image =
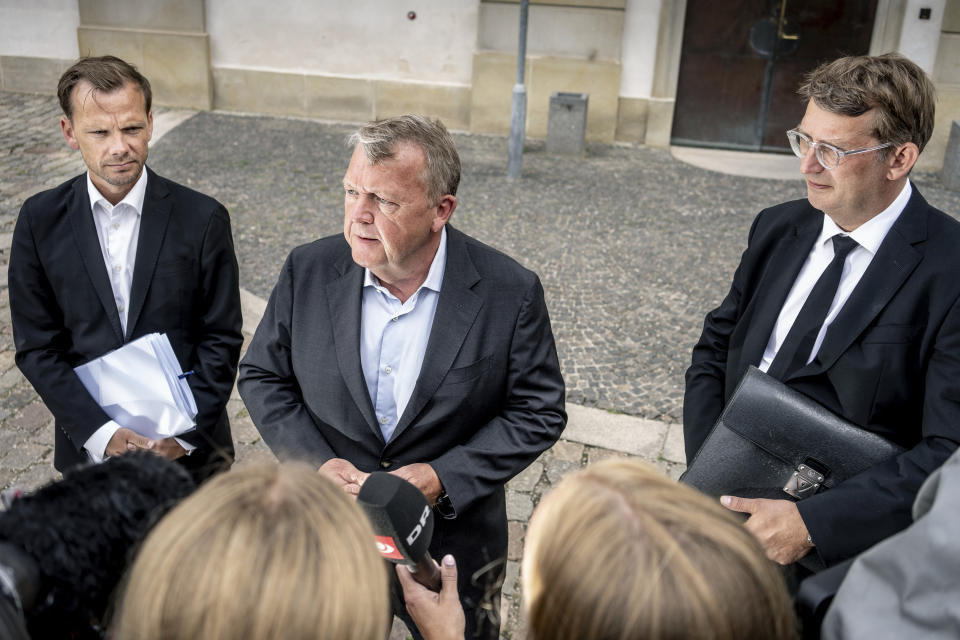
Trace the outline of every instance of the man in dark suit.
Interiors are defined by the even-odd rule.
[[[439,515],[430,549],[435,558],[452,553],[460,566],[460,587],[467,611],[468,636],[498,637],[498,621],[486,619],[480,607],[499,606],[499,581],[507,545],[504,484],[557,440],[565,424],[564,387],[541,285],[536,275],[505,256],[447,225],[455,207],[461,166],[455,145],[442,123],[417,116],[404,116],[367,124],[349,139],[355,149],[344,179],[345,233],[295,248],[286,261],[261,322],[240,366],[239,390],[267,445],[281,458],[306,460],[349,492],[356,493],[369,471],[390,471],[410,481],[424,493]]]
[[[60,127],[70,147],[80,151],[89,172],[25,201],[13,235],[9,272],[9,292],[17,363],[55,417],[56,428],[54,466],[59,470],[90,460],[97,461],[135,449],[147,449],[185,465],[198,480],[232,464],[233,448],[225,407],[233,384],[242,338],[237,266],[227,210],[215,200],[160,177],[144,166],[152,130],[151,94],[149,81],[126,62],[110,56],[81,59],[62,75],[57,93],[64,113]],[[177,437],[151,440],[110,418],[83,386],[73,369],[152,331],[166,333],[189,382],[198,409],[196,429]]]
[[[685,381],[684,428],[688,461],[695,455],[749,365],[756,365],[844,418],[905,447],[906,453],[800,502],[724,496],[720,500],[731,509],[750,514],[746,524],[764,546],[769,557],[783,564],[793,563],[814,549],[828,566],[851,556],[909,525],[912,500],[924,478],[948,458],[960,438],[960,223],[929,205],[907,178],[932,131],[934,112],[933,86],[920,68],[898,55],[842,58],[812,71],[799,93],[809,101],[802,122],[788,134],[807,184],[807,198],[762,210],[751,227],[748,243],[728,294],[720,306],[708,314]],[[799,343],[791,338],[792,328],[807,316],[805,302],[816,295],[821,274],[831,270],[834,263],[839,281],[825,298],[824,317]],[[784,344],[800,345],[781,358]]]

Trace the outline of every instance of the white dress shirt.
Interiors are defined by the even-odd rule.
[[[107,270],[123,333],[126,334],[130,295],[137,250],[140,225],[147,182],[147,171],[143,170],[138,180],[124,198],[114,206],[98,191],[87,172],[87,186],[91,209],[103,258]],[[83,445],[92,461],[100,462],[104,459],[106,447],[115,433],[122,425],[111,420],[101,426]],[[194,447],[178,439],[181,445],[190,452]]]
[[[403,303],[386,289],[367,268],[363,288],[361,315],[361,366],[384,441],[389,441],[408,403],[420,372],[431,330],[444,274],[447,236],[445,227],[441,233],[441,240],[425,281],[412,296]]]
[[[787,336],[803,305],[823,272],[832,260],[834,255],[832,237],[838,234],[847,235],[859,244],[846,257],[838,289],[806,362],[811,362],[817,354],[829,327],[839,313],[866,270],[887,234],[904,209],[913,191],[909,179],[900,193],[886,209],[848,234],[838,226],[824,213],[822,230],[805,261],[782,308],[765,349],[759,368],[766,372]]]

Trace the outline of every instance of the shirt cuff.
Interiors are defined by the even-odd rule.
[[[186,450],[186,455],[190,455],[197,447],[179,438],[173,437],[180,445],[180,446]]]
[[[112,419],[97,429],[88,439],[83,446],[91,460],[96,463],[100,463],[107,457],[105,453],[106,448],[114,434],[122,427]]]

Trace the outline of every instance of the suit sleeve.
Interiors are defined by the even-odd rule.
[[[239,355],[243,340],[238,266],[233,243],[229,215],[221,204],[208,221],[201,250],[201,291],[193,311],[199,334],[195,346],[196,360],[193,367],[196,374],[188,378],[199,410],[196,420],[199,429],[212,428],[221,417],[233,388]],[[202,434],[188,434],[180,436],[186,441],[197,446],[208,444]]]
[[[86,390],[73,370],[73,365],[68,359],[70,332],[64,325],[63,313],[39,256],[36,237],[31,226],[30,201],[21,210],[13,235],[8,273],[9,297],[17,365],[33,386],[55,418],[56,424],[68,437],[79,453],[89,437],[110,418]]]
[[[925,392],[921,426],[922,440],[914,447],[892,460],[874,467],[823,493],[818,494],[798,503],[798,508],[822,559],[828,566],[857,554],[910,525],[912,502],[924,480],[945,462],[957,448],[960,441],[960,300],[956,300],[942,323],[925,376]]]
[[[292,365],[291,348],[291,331],[293,296],[293,269],[292,256],[287,258],[277,283],[270,297],[262,319],[240,365],[238,388],[252,419],[269,447],[281,460],[298,459],[318,467],[327,460],[337,456],[317,427],[308,411]]]
[[[536,279],[525,295],[514,327],[507,379],[507,395],[500,414],[483,426],[465,443],[455,447],[430,462],[440,479],[456,511],[461,512],[479,499],[489,495],[526,467],[559,438],[566,424],[565,390],[541,283]]]
[[[692,352],[692,362],[685,375],[685,388],[683,406],[683,428],[686,458],[689,464],[704,441],[724,408],[728,350],[731,336],[740,319],[743,282],[745,270],[743,257],[735,273],[729,292],[719,306],[707,314],[704,321],[702,333]],[[754,236],[760,216],[757,216],[750,230],[748,245]]]

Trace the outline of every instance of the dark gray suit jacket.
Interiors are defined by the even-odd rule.
[[[542,289],[537,276],[506,256],[448,226],[447,262],[436,312],[419,379],[391,440],[384,442],[362,372],[360,356],[360,316],[364,270],[353,262],[349,246],[341,235],[330,237],[293,249],[285,263],[262,320],[240,366],[239,389],[253,420],[267,443],[280,459],[302,459],[317,467],[332,457],[346,458],[363,471],[391,470],[415,462],[428,462],[438,474],[457,514],[453,520],[437,519],[432,553],[455,553],[461,578],[488,561],[505,556],[507,539],[503,485],[558,439],[565,424],[564,388]]]
[[[797,504],[821,557],[828,565],[854,555],[910,524],[910,506],[923,480],[957,448],[960,435],[960,223],[928,205],[915,187],[911,199],[885,238],[873,260],[827,332],[816,359],[787,378],[785,382],[851,422],[903,445],[908,452]],[[763,210],[754,221],[747,246],[726,299],[707,316],[686,377],[683,417],[687,458],[692,460],[749,365],[758,365],[784,301],[821,228],[823,214],[803,199]]]
[[[126,335],[122,334],[120,320],[94,224],[84,174],[57,187],[29,198],[23,205],[14,231],[8,277],[17,364],[51,411],[56,421],[54,466],[60,470],[88,460],[82,446],[95,431],[110,419],[85,389],[72,369],[150,332],[166,332],[183,369],[196,371],[188,379],[198,407],[197,429],[181,437],[199,449],[179,461],[201,477],[211,465],[232,462],[233,448],[225,407],[233,386],[242,338],[238,272],[227,210],[213,199],[165,179],[147,169],[148,175],[132,283]]]

